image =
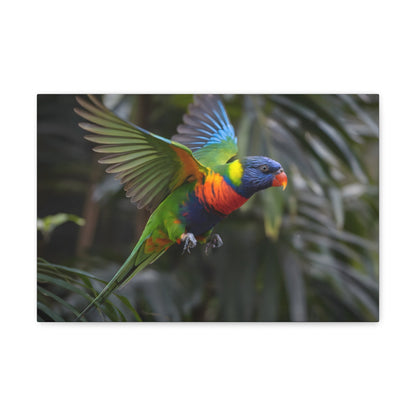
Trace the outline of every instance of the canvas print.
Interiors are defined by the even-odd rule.
[[[37,232],[38,250],[37,273],[37,320],[65,322],[310,322],[379,321],[379,96],[372,94],[202,94],[192,95],[144,94],[48,95],[37,96]]]

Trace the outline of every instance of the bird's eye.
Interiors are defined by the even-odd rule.
[[[261,167],[260,165],[260,170],[265,173],[269,171],[269,167],[266,165],[262,165]]]

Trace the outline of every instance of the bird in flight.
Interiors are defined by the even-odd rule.
[[[238,159],[237,138],[223,104],[217,95],[197,95],[183,118],[183,124],[178,126],[176,135],[170,141],[120,118],[108,109],[93,95],[87,99],[76,97],[80,107],[73,110],[86,121],[78,125],[89,133],[85,137],[88,141],[98,144],[93,150],[104,155],[98,162],[109,165],[105,172],[114,173],[124,186],[127,196],[139,209],[148,208],[152,213],[139,240],[122,266],[99,294],[78,316],[77,321],[93,307],[100,304],[115,290],[135,276],[138,272],[159,258],[173,244],[183,244],[183,252],[189,253],[198,243],[205,244],[205,249],[217,248],[223,245],[221,237],[213,232],[214,226],[245,203],[256,192],[271,187],[287,187],[287,177],[280,163],[265,156],[251,156]]]

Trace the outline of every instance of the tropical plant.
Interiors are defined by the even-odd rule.
[[[105,282],[88,273],[81,270],[67,267],[60,265],[52,264],[43,259],[39,258],[37,263],[38,277],[37,295],[38,321],[72,321],[79,315],[80,309],[76,307],[79,300],[75,295],[89,302],[98,294],[92,283],[97,282],[104,284]],[[98,307],[99,312],[103,311],[106,317],[113,321],[126,321],[127,319],[121,310],[112,301],[108,301]],[[123,296],[119,295],[114,295],[132,314],[137,321],[141,321],[140,317],[127,299]],[[80,320],[85,321],[83,317]]]

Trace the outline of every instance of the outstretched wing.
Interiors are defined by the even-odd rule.
[[[172,137],[172,140],[183,144],[191,149],[196,159],[206,166],[212,167],[217,165],[224,164],[238,153],[237,140],[233,127],[230,122],[224,107],[218,96],[212,95],[198,95],[194,97],[194,103],[189,105],[188,112],[183,118],[184,124],[179,125],[177,129],[178,133]]]
[[[180,143],[176,143],[153,134],[129,122],[122,120],[108,109],[98,100],[94,96],[89,96],[89,101],[77,96],[77,101],[83,109],[75,108],[75,112],[89,122],[81,122],[79,127],[94,134],[85,136],[86,139],[99,145],[92,150],[107,155],[98,162],[110,165],[105,172],[115,173],[117,178],[123,183],[126,194],[138,208],[146,208],[153,210],[170,193],[184,183],[202,179],[208,170],[196,160],[189,149]]]

